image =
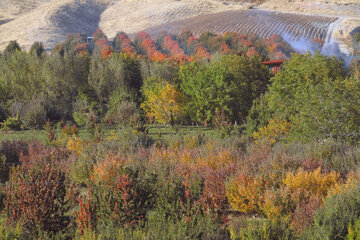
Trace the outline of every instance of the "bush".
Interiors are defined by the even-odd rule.
[[[210,214],[200,214],[195,212],[197,211],[192,211],[192,214],[188,216],[184,216],[180,219],[176,219],[169,217],[162,211],[158,209],[156,209],[150,213],[148,221],[145,228],[149,239],[216,239],[224,239],[228,238],[227,234],[222,228],[220,224],[213,220],[213,216]]]
[[[348,228],[349,224],[353,224],[355,220],[360,217],[360,185],[358,182],[354,187],[343,191],[338,194],[332,194],[326,198],[324,203],[322,207],[315,212],[314,220],[315,222],[313,235],[315,239],[343,239],[347,236],[348,232]]]
[[[245,219],[238,222],[232,223],[231,230],[231,239],[234,240],[286,240],[295,239],[294,233],[289,229],[289,225],[286,223],[281,221],[275,222],[270,221],[262,219]]]
[[[228,200],[226,194],[225,181],[227,176],[225,171],[220,171],[210,170],[205,173],[204,188],[202,192],[201,202],[204,210],[206,212],[210,211],[214,213],[222,220],[224,220],[226,216],[226,211],[229,206]]]
[[[134,118],[134,115],[138,114],[138,110],[135,103],[134,102],[126,101],[120,101],[122,102],[116,104],[112,103],[111,107],[107,113],[105,117],[105,121],[110,123],[125,125],[129,125],[132,118]]]
[[[153,194],[154,190],[151,186],[153,179],[149,178],[143,178],[139,176],[139,172],[137,170],[125,169],[122,172],[119,168],[119,172],[116,176],[113,182],[98,182],[91,185],[92,192],[97,210],[98,221],[101,223],[113,222],[114,224],[118,224],[122,226],[135,226],[136,224],[140,224],[145,221],[148,210],[151,209],[154,203],[153,199]]]
[[[92,174],[94,165],[96,161],[93,157],[86,154],[87,155],[81,156],[74,162],[72,164],[70,167],[70,178],[72,182],[79,184],[87,184],[90,182],[90,178]]]
[[[296,174],[288,173],[283,182],[289,189],[290,191],[295,192],[296,190],[300,190],[301,194],[304,195],[304,193],[310,193],[311,196],[326,197],[329,192],[331,188],[339,188],[338,183],[339,175],[335,172],[325,173],[321,173],[321,168],[311,172],[307,172],[301,169],[300,168]]]
[[[232,208],[243,213],[260,213],[260,207],[262,203],[262,197],[265,190],[265,182],[262,177],[256,177],[250,176],[245,173],[240,173],[239,175],[234,177],[228,184],[226,190],[226,194],[230,203]]]
[[[284,120],[282,121],[278,119],[274,118],[276,119],[271,119],[266,127],[261,127],[258,132],[254,132],[252,135],[256,142],[258,142],[258,140],[265,139],[270,142],[274,143],[281,140],[286,137],[289,131],[290,127],[290,123]]]
[[[351,221],[348,228],[348,235],[346,237],[347,240],[356,240],[360,239],[360,219],[357,219],[352,225]]]
[[[0,152],[0,183],[2,183],[6,182],[9,178],[9,173],[11,166],[15,166],[20,164],[20,156],[24,154],[27,154],[28,148],[28,143],[22,140],[18,140],[20,141],[5,141],[1,143]]]
[[[271,189],[267,190],[264,196],[264,202],[262,209],[267,217],[272,220],[278,220],[282,218],[288,220],[300,233],[305,226],[310,222],[315,210],[319,207],[322,201],[321,199],[325,198],[331,189],[336,189],[339,187],[337,182],[339,175],[333,172],[327,173],[321,173],[319,168],[312,172],[306,172],[301,169],[299,169],[296,174],[288,173],[283,181],[283,185],[278,189]]]
[[[4,121],[0,123],[0,128],[6,132],[12,130],[21,130],[21,124],[17,114],[17,116],[15,117],[9,117]]]
[[[15,226],[7,224],[6,225],[6,221],[0,221],[0,240],[9,240],[22,239],[26,239],[27,236],[23,236],[25,235],[23,231],[22,225],[20,222],[15,225]]]
[[[39,168],[32,167],[28,168],[20,167],[14,168],[10,175],[10,179],[6,186],[6,192],[5,207],[9,224],[10,223],[16,223],[20,221],[24,223],[24,228],[32,233],[36,233],[38,230],[42,230],[50,232],[57,232],[66,228],[67,224],[65,213],[67,211],[65,199],[66,190],[65,183],[65,175],[62,171],[58,170],[49,164],[46,164]]]

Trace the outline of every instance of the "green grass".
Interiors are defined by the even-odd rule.
[[[176,126],[174,127],[162,125],[149,125],[148,127],[149,131],[149,135],[152,139],[156,140],[168,138],[179,135],[197,134],[202,133],[208,136],[217,136],[217,131],[208,127],[198,126]],[[36,140],[45,143],[47,138],[45,130],[25,130],[21,131],[10,131],[7,133],[0,131],[0,142],[7,140]],[[90,133],[85,129],[80,129],[79,133],[80,139],[90,139]],[[114,127],[110,128],[105,128],[105,137],[109,136],[112,130],[118,133],[121,131],[119,127]]]

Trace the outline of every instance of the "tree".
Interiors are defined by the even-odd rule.
[[[253,58],[249,60],[242,56],[232,54],[223,56],[217,61],[213,62],[208,65],[202,65],[196,62],[180,67],[179,76],[181,83],[181,87],[185,94],[189,98],[187,109],[191,118],[195,121],[201,122],[213,120],[217,112],[223,112],[228,120],[235,121],[244,122],[250,108],[251,108],[253,100],[266,91],[268,82],[271,75],[268,68],[262,65],[258,58]]]
[[[162,124],[169,124],[172,126],[183,117],[184,107],[184,98],[182,92],[173,85],[161,79],[149,78],[144,85],[145,85],[143,92],[145,100],[141,106],[149,117],[155,117],[156,121]]]
[[[302,105],[297,115],[291,117],[294,127],[292,131],[293,136],[297,139],[309,140],[313,138],[328,138],[328,137],[343,141],[347,141],[351,143],[358,141],[360,138],[360,97],[359,93],[360,89],[360,79],[351,78],[347,79],[339,79],[332,81],[326,81],[320,84],[309,86],[308,90],[301,98]]]
[[[42,42],[36,42],[32,44],[30,51],[31,54],[35,54],[38,57],[42,56],[42,55],[45,51],[44,47]]]
[[[99,102],[105,105],[107,104],[111,95],[113,91],[119,88],[123,88],[126,92],[132,95],[132,100],[137,101],[140,94],[140,89],[142,85],[142,78],[140,68],[140,64],[136,57],[137,56],[131,56],[126,53],[118,53],[110,55],[109,59],[105,60],[100,57],[93,57],[90,67],[89,80],[89,85],[93,88]]]
[[[297,54],[293,54],[289,62],[285,65],[283,70],[278,73],[275,77],[271,79],[271,84],[269,88],[269,96],[268,94],[269,107],[277,112],[283,113],[283,115],[290,119],[292,115],[296,115],[299,111],[299,108],[302,106],[303,96],[306,95],[309,88],[327,81],[333,81],[337,79],[344,79],[346,73],[343,64],[334,58],[328,58],[317,53],[313,57],[309,54],[305,55]]]
[[[6,48],[5,47],[4,53],[7,54],[11,54],[16,52],[17,51],[21,51],[21,49],[18,43],[16,42],[18,41],[10,41]]]
[[[360,81],[357,77],[347,78],[343,63],[333,58],[328,58],[319,54],[312,56],[308,54],[304,55],[294,54],[288,63],[284,67],[275,77],[271,79],[271,84],[267,93],[260,103],[256,103],[250,113],[248,120],[251,119],[251,125],[248,130],[256,130],[269,120],[264,118],[276,116],[282,120],[286,120],[291,123],[291,127],[289,137],[298,140],[308,141],[314,138],[326,138],[330,137],[339,140],[354,142],[358,140],[360,136],[360,98],[358,94],[360,90]]]

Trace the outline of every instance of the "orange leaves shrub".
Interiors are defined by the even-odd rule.
[[[78,156],[81,156],[81,154],[84,148],[84,144],[83,141],[80,140],[79,137],[75,136],[76,137],[72,137],[68,138],[67,144],[67,148],[69,152],[73,152],[74,153]]]
[[[62,127],[62,133],[65,137],[69,137],[74,135],[78,135],[79,133],[79,129],[75,126],[77,125],[67,125],[67,124]]]
[[[290,223],[291,227],[298,232],[302,231],[313,222],[313,216],[315,212],[320,206],[330,190],[338,191],[339,187],[339,174],[334,172],[322,173],[320,167],[316,170],[307,172],[301,168],[295,173],[287,173],[282,182],[283,183],[281,187],[277,189],[269,189],[265,192],[263,204],[261,208],[265,215],[271,220],[277,221],[282,219]]]
[[[208,59],[210,58],[210,54],[209,53],[204,47],[200,45],[201,46],[199,46],[195,49],[195,53],[194,55],[196,60],[198,61],[202,61],[204,59]]]
[[[133,226],[142,222],[146,216],[147,212],[153,205],[153,198],[152,198],[154,189],[151,186],[151,180],[139,178],[136,172],[130,170],[121,172],[123,173],[118,173],[114,180],[109,183],[105,182],[101,182],[93,183],[91,187],[92,194],[95,198],[94,203],[96,206],[96,215],[99,221],[106,222],[111,221],[116,224],[120,224],[124,226]]]
[[[93,173],[92,180],[96,182],[103,182],[111,185],[114,181],[116,177],[123,168],[125,161],[125,159],[119,156],[110,154],[106,156],[104,160],[97,163],[94,167]]]
[[[27,147],[27,151],[21,152],[19,159],[23,167],[31,168],[32,167],[41,166],[45,164],[50,164],[66,172],[68,169],[69,160],[71,159],[71,156],[65,148],[61,147],[48,147],[43,145],[39,142],[30,142]]]
[[[266,183],[261,176],[257,177],[251,176],[246,173],[242,172],[234,177],[228,184],[226,188],[226,194],[230,204],[231,204],[232,208],[243,213],[260,213],[260,207],[262,204],[263,199],[263,195],[265,188]]]
[[[316,210],[321,206],[322,202],[321,198],[316,197],[312,197],[306,201],[302,201],[296,208],[292,218],[291,226],[295,229],[296,232],[300,233],[304,230],[314,224],[314,215]]]
[[[284,120],[280,120],[276,118],[275,119],[271,119],[266,127],[264,127],[260,128],[258,132],[254,132],[252,136],[255,140],[257,144],[258,143],[260,139],[264,139],[272,143],[276,143],[275,142],[280,140],[288,135],[290,128],[290,123]]]
[[[255,57],[259,57],[260,55],[256,49],[255,47],[250,47],[246,53],[246,55],[248,58]]]
[[[300,190],[301,194],[308,193],[313,196],[318,196],[324,199],[332,188],[338,188],[339,186],[338,179],[339,181],[339,174],[335,172],[321,173],[321,168],[311,172],[307,172],[300,168],[295,174],[289,172],[283,181],[283,183],[287,186],[291,192],[295,192],[296,190]]]
[[[228,175],[227,171],[215,170],[207,170],[204,175],[204,186],[201,201],[202,206],[205,211],[210,210],[214,213],[216,213],[220,218],[224,218],[226,214],[225,213],[226,208],[227,210],[229,203],[226,194],[225,182]]]
[[[287,188],[281,188],[279,189],[268,189],[264,194],[264,198],[261,207],[262,212],[266,215],[268,219],[275,221],[277,221],[281,219],[285,219],[288,220],[291,218],[291,214],[294,209],[296,206],[294,202],[292,200]]]
[[[13,223],[23,221],[25,229],[26,229],[33,233],[38,231],[40,229],[50,232],[57,232],[67,227],[67,221],[65,214],[67,210],[65,198],[66,193],[65,178],[65,173],[50,164],[44,164],[41,168],[33,167],[15,167],[11,173],[9,182],[6,185],[5,194],[6,192],[5,206],[8,222]]]
[[[79,201],[79,209],[78,211],[74,211],[74,213],[78,227],[79,230],[81,235],[85,232],[90,229],[93,230],[96,225],[95,220],[96,220],[95,216],[96,210],[95,206],[93,206],[92,202],[89,198],[85,203],[81,198]]]

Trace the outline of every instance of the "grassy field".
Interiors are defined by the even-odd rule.
[[[169,137],[179,135],[197,134],[202,133],[208,136],[217,136],[217,131],[213,129],[208,127],[198,126],[175,126],[175,127],[160,125],[149,125],[148,128],[150,137],[155,140],[163,139]],[[45,143],[47,138],[45,130],[25,130],[23,131],[10,131],[7,133],[0,131],[0,142],[7,140],[17,140],[21,139],[26,140],[37,140]],[[110,136],[111,131],[115,131],[118,135],[124,130],[119,127],[113,127],[111,128],[106,128],[104,133],[104,137]],[[82,139],[90,139],[90,135],[87,129],[79,129],[79,137]]]

